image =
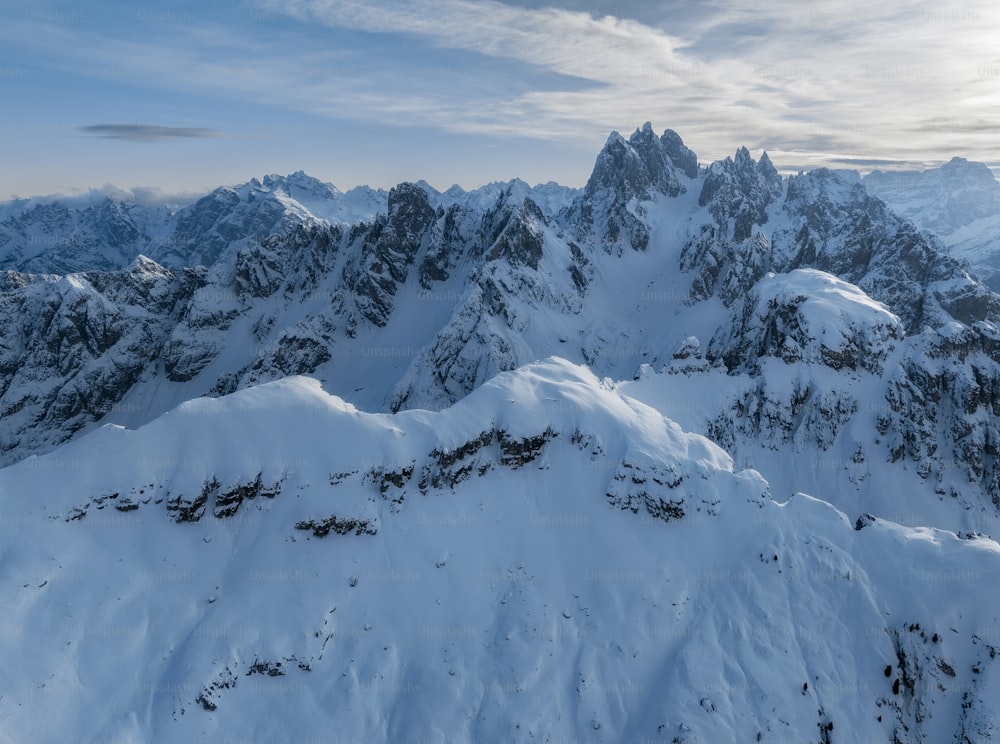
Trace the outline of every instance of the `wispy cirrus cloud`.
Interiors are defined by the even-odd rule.
[[[446,111],[433,104],[433,97],[449,98],[448,79],[444,77],[436,94],[412,107],[435,119],[435,123],[460,131],[499,134],[527,133],[545,138],[592,136],[613,126],[633,126],[670,108],[681,110],[688,98],[725,96],[732,86],[706,75],[703,65],[695,58],[678,51],[686,41],[633,19],[551,7],[533,9],[513,6],[496,0],[404,0],[392,3],[349,0],[264,0],[265,6],[312,25],[408,37],[440,49],[469,51],[481,57],[474,70],[487,79],[512,61],[533,67],[536,83],[530,91],[514,91],[468,107],[459,104]],[[545,79],[542,72],[554,73],[582,84],[570,86]]]
[[[79,128],[84,134],[98,138],[115,139],[144,143],[161,143],[186,139],[213,138],[228,136],[226,134],[212,129],[204,128],[180,127],[172,127],[144,124],[134,124],[108,123],[83,126]]]
[[[453,153],[455,139],[485,148],[520,141],[528,151],[550,155],[556,168],[597,149],[611,128],[626,132],[645,121],[677,130],[705,161],[725,156],[741,145],[768,150],[779,169],[792,170],[822,165],[929,164],[956,156],[995,161],[995,124],[1000,118],[1000,59],[994,42],[1000,32],[1000,6],[949,0],[905,0],[873,7],[868,0],[816,0],[806,6],[786,0],[761,5],[750,0],[710,0],[695,7],[681,0],[653,4],[628,0],[243,0],[198,13],[171,13],[180,0],[164,0],[167,15],[119,14],[129,28],[112,28],[87,16],[71,24],[33,14],[0,23],[0,44],[24,50],[26,58],[107,97],[87,118],[157,119],[167,92],[181,105],[192,105],[215,134],[185,134],[183,127],[121,129],[84,132],[90,136],[142,142],[167,142],[263,127],[281,134],[272,147],[310,147],[324,153],[377,129],[390,133],[395,126],[422,140],[414,149],[435,157],[466,184],[489,176]],[[542,168],[526,154],[518,172]],[[271,144],[259,144],[251,157],[274,154]],[[575,164],[571,182],[578,182],[589,163]],[[226,140],[235,149],[245,135]],[[37,73],[27,62],[25,79]],[[12,90],[20,77],[5,81]]]
[[[740,143],[787,155],[791,169],[866,158],[919,162],[961,151],[982,157],[987,143],[967,135],[989,131],[980,122],[1000,115],[1000,65],[996,65],[995,38],[1000,29],[1000,8],[936,0],[911,0],[875,8],[866,0],[820,0],[807,6],[783,1],[765,5],[743,0],[712,2],[712,12],[693,13],[673,23],[667,15],[660,24],[553,7],[527,7],[491,0],[261,0],[265,6],[310,25],[417,39],[436,48],[472,51],[486,60],[512,60],[589,83],[573,87],[543,85],[472,106],[441,106],[435,98],[449,99],[445,86],[434,96],[396,102],[412,108],[411,115],[450,130],[492,134],[519,132],[544,138],[594,136],[597,132],[633,126],[646,119],[677,129],[699,150],[715,158]],[[927,120],[945,109],[956,126],[944,130],[926,126]],[[477,71],[488,76],[492,65],[485,60]],[[684,15],[683,7],[674,7],[673,16]]]

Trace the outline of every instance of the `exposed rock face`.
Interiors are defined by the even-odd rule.
[[[492,467],[491,457],[476,457],[477,453],[493,444],[495,439],[495,431],[489,430],[455,448],[444,450],[435,447],[429,454],[430,462],[424,467],[418,486],[422,493],[430,489],[452,488],[476,473],[483,474]]]
[[[311,531],[315,537],[320,538],[326,537],[332,532],[338,535],[374,535],[378,532],[377,527],[368,520],[332,515],[326,518],[317,520],[302,520],[295,525],[296,529],[301,530]]]
[[[713,219],[700,227],[698,234],[691,237],[684,247],[681,256],[681,267],[696,274],[691,290],[694,299],[704,299],[716,293],[728,304],[741,296],[769,270],[782,270],[775,266],[771,239],[758,228],[768,222],[770,207],[782,193],[784,185],[766,154],[756,163],[745,148],[740,148],[735,157],[714,163],[709,168],[703,181],[698,203],[707,209]]]
[[[978,323],[971,328],[956,324],[947,326],[937,333],[927,332],[915,340],[910,352],[887,382],[885,411],[878,416],[877,426],[893,461],[910,460],[931,483],[942,483],[947,475],[960,474],[959,483],[952,483],[949,488],[959,487],[962,480],[989,496],[994,506],[1000,510],[1000,389],[1000,330],[991,323]]]
[[[616,508],[637,513],[641,510],[650,518],[666,522],[683,518],[685,514],[686,499],[683,490],[678,490],[685,478],[668,466],[641,467],[624,460],[615,474],[606,494],[609,503]]]
[[[873,302],[857,287],[815,270],[798,270],[780,277],[772,274],[761,280],[734,310],[731,326],[720,328],[709,346],[709,358],[722,360],[728,369],[759,374],[761,362],[767,357],[776,357],[788,364],[800,362],[824,365],[835,370],[864,370],[877,374],[881,372],[884,361],[904,334],[900,320],[883,306]]]
[[[722,361],[731,372],[750,376],[757,383],[729,410],[722,411],[710,427],[714,437],[738,449],[739,442],[753,442],[776,449],[793,445],[797,451],[825,450],[832,446],[840,432],[861,407],[851,382],[860,375],[881,375],[884,363],[905,336],[899,319],[855,287],[816,270],[799,270],[783,276],[767,275],[737,307],[730,324],[719,329],[709,346],[708,357]],[[823,368],[839,373],[832,383]]]
[[[602,192],[614,193],[618,204],[624,204],[633,198],[648,199],[654,192],[676,197],[685,192],[687,187],[682,175],[690,179],[697,178],[697,156],[684,145],[680,137],[671,130],[666,130],[661,137],[657,137],[648,121],[626,140],[616,132],[612,134],[597,159],[594,170],[585,189],[585,195],[593,198]]]
[[[439,207],[439,212],[443,218],[440,228],[440,238],[431,243],[419,266],[419,284],[423,290],[430,291],[436,283],[443,282],[450,278],[451,272],[455,269],[463,255],[463,249],[474,242],[474,233],[464,217],[463,209],[457,204],[451,204],[446,211]]]
[[[487,261],[505,259],[513,265],[526,266],[537,271],[543,252],[543,238],[537,226],[545,225],[545,218],[536,204],[530,198],[525,200],[517,211],[505,210],[502,214],[502,220],[496,225],[492,226],[491,236],[492,244],[486,256]]]
[[[619,254],[627,248],[640,251],[648,249],[650,236],[642,203],[650,200],[657,194],[675,197],[685,193],[698,174],[697,157],[671,129],[658,138],[648,122],[627,140],[616,132],[612,133],[597,159],[593,172],[581,197],[571,210],[568,221],[584,232],[591,232],[599,237],[605,251]]]
[[[708,169],[699,198],[699,206],[708,206],[724,237],[738,243],[751,237],[753,227],[768,222],[767,208],[782,192],[782,180],[767,155],[763,154],[759,162],[755,162],[745,147],[737,152],[735,158],[713,163]]]
[[[217,480],[213,482],[209,495],[214,495],[214,504],[213,513],[216,518],[222,519],[235,516],[245,501],[251,501],[259,497],[274,498],[280,493],[281,487],[280,482],[267,485],[262,482],[261,474],[259,472],[254,480],[243,483],[237,483],[228,488],[224,488]]]
[[[480,217],[472,245],[466,249],[473,262],[466,262],[467,289],[457,296],[452,316],[427,347],[420,351],[388,400],[392,411],[407,407],[441,407],[457,400],[494,375],[532,360],[522,336],[530,326],[532,309],[541,307],[557,315],[578,315],[592,272],[591,261],[578,245],[555,238],[555,229],[535,202],[510,190],[502,192],[494,206]]]
[[[10,288],[0,295],[0,311],[8,320],[0,337],[0,406],[5,424],[0,429],[0,462],[60,443],[87,424],[111,412],[157,356],[185,304],[203,280],[196,271],[172,272],[142,257],[125,271],[113,273],[90,272],[61,279],[8,273],[5,284]]]
[[[437,218],[424,189],[414,184],[402,184],[390,191],[388,202],[388,215],[378,218],[361,243],[357,260],[344,271],[345,286],[353,292],[353,299],[361,316],[374,326],[384,326],[393,310],[393,298],[399,285],[405,283],[410,269],[420,248],[425,234]]]

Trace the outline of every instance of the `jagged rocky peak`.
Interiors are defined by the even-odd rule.
[[[678,182],[674,171],[679,170],[689,178],[696,178],[698,174],[697,155],[684,145],[679,135],[672,130],[667,129],[661,137],[656,136],[648,121],[643,126],[635,131],[629,139],[629,144],[641,158],[645,166],[651,182],[656,188],[670,195],[677,195],[671,192],[683,193],[683,185]]]
[[[520,203],[512,205],[505,203],[500,207],[502,199],[498,201],[498,210],[494,219],[490,237],[491,243],[486,255],[487,260],[507,259],[512,264],[528,266],[537,270],[542,254],[544,241],[539,228],[547,222],[541,210],[530,197],[524,197]]]
[[[660,144],[673,163],[678,167],[690,178],[696,178],[698,174],[698,161],[696,153],[686,146],[678,133],[671,129],[666,129],[660,139]]]
[[[405,182],[390,190],[387,203],[387,213],[377,219],[364,237],[357,260],[345,273],[345,283],[354,293],[353,303],[364,319],[374,326],[382,327],[387,323],[392,311],[397,287],[406,282],[409,270],[415,259],[427,234],[437,219],[437,214],[429,199],[427,191],[417,184]],[[349,332],[353,332],[354,321],[349,322]],[[340,302],[351,299],[341,294]]]
[[[692,182],[698,175],[697,157],[671,129],[658,138],[648,122],[627,140],[617,132],[613,132],[596,160],[595,166],[582,195],[560,218],[581,240],[596,239],[606,252],[620,255],[627,249],[645,251],[651,238],[645,220],[646,208],[642,203],[652,201],[657,194],[676,197],[687,192]]]
[[[406,268],[413,260],[420,245],[423,234],[437,220],[437,214],[429,199],[428,192],[416,184],[407,182],[398,185],[389,191],[387,205],[387,215],[382,230],[377,230],[376,251],[382,258],[388,260],[390,272],[397,283],[405,282]]]
[[[700,206],[707,206],[719,224],[731,228],[731,239],[740,242],[750,237],[754,226],[767,223],[767,207],[781,195],[783,187],[782,179],[765,152],[759,161],[754,161],[746,147],[741,147],[734,157],[713,163],[708,169],[699,199]]]
[[[869,214],[869,218],[885,222],[885,209],[881,203],[877,203],[870,197],[856,172],[819,168],[813,171],[791,176],[787,180],[787,204],[805,217],[807,226],[812,230],[825,235],[840,226],[849,212],[859,210]]]
[[[698,174],[697,155],[685,146],[678,133],[668,129],[658,138],[648,121],[627,140],[617,132],[612,133],[597,160],[585,192],[589,196],[594,196],[603,190],[612,191],[620,203],[627,203],[631,198],[648,199],[656,192],[676,197],[687,190],[686,180],[696,178]]]
[[[780,186],[781,178],[766,152],[763,152],[759,161],[755,161],[747,148],[742,145],[733,157],[728,157],[724,160],[714,162],[709,166],[707,174],[711,178],[718,179],[721,174],[728,174],[737,179],[740,184],[746,186],[753,186],[763,181],[772,191],[776,185]],[[706,203],[711,196],[703,194],[699,199],[702,204]]]
[[[823,201],[841,204],[863,201],[868,195],[858,173],[852,170],[818,168],[808,172],[790,176],[788,180],[788,201]]]
[[[388,196],[388,219],[387,224],[411,232],[419,232],[435,220],[435,211],[430,202],[428,192],[418,184],[408,182],[404,182],[391,189]]]

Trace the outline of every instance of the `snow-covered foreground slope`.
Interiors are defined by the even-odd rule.
[[[571,363],[553,358],[500,375],[443,412],[362,413],[305,377],[291,377],[219,398],[193,400],[135,431],[107,426],[53,452],[0,470],[0,648],[0,741],[7,742],[623,742],[985,742],[1000,736],[997,653],[1000,642],[1000,547],[993,541],[848,515],[803,494],[777,504],[756,471],[735,472],[728,454]]]

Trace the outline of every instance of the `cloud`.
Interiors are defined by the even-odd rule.
[[[695,7],[673,0],[656,12],[629,13],[632,1],[619,5],[593,0],[245,0],[242,23],[198,22],[182,29],[158,25],[156,36],[109,36],[104,28],[33,28],[23,20],[0,30],[0,39],[44,48],[45,58],[67,70],[105,70],[128,58],[131,78],[147,89],[266,103],[276,111],[315,115],[356,125],[372,122],[494,138],[529,138],[598,147],[612,128],[627,132],[644,121],[677,130],[704,160],[725,157],[741,145],[769,151],[777,166],[839,164],[868,159],[945,163],[955,153],[978,161],[994,158],[992,122],[1000,121],[1000,67],[994,42],[1000,25],[1000,5],[954,6],[934,0],[908,0],[876,7],[866,0],[819,0],[805,7],[784,0],[763,6],[750,0],[715,0]],[[225,134],[181,128],[101,125],[89,135],[148,142]],[[619,17],[592,12],[615,7]]]
[[[929,166],[921,161],[909,161],[889,159],[871,158],[834,158],[830,161],[846,165],[857,166],[868,168],[875,166],[892,166],[896,169],[912,169],[927,167],[934,167],[933,165]]]
[[[180,139],[225,137],[225,133],[205,128],[171,127],[143,124],[95,124],[78,128],[87,135],[102,138],[127,140],[132,142],[153,143],[167,142]]]
[[[742,144],[795,151],[813,137],[810,162],[842,162],[844,158],[944,159],[958,151],[983,158],[985,145],[960,135],[989,129],[978,122],[1000,119],[1000,64],[994,75],[995,32],[1000,25],[1000,12],[989,6],[950,11],[935,0],[910,0],[894,6],[872,7],[867,0],[821,0],[807,7],[781,2],[763,6],[748,0],[713,1],[711,13],[688,14],[678,23],[665,18],[661,28],[637,20],[550,7],[529,8],[488,0],[260,0],[305,25],[417,39],[436,48],[474,52],[485,58],[479,70],[491,75],[489,60],[511,60],[592,83],[572,89],[542,85],[471,106],[442,106],[439,97],[403,98],[393,103],[413,121],[454,131],[488,134],[522,134],[543,138],[594,138],[611,128],[628,129],[646,120],[678,130],[701,154],[719,158]],[[926,128],[927,115],[943,110],[953,111],[954,127]],[[369,98],[374,109],[383,103]]]
[[[951,133],[955,132],[970,133],[996,134],[1000,133],[1000,122],[980,120],[969,120],[943,119],[939,118],[917,123],[910,131],[921,132],[940,132]]]
[[[203,197],[206,193],[198,191],[168,192],[156,187],[135,186],[125,190],[109,183],[97,188],[35,195],[27,198],[12,196],[10,200],[23,200],[31,204],[44,204],[58,201],[68,207],[83,208],[99,205],[108,198],[121,202],[133,202],[148,206],[162,206],[171,209],[177,209],[192,203]],[[1,199],[0,204],[5,202]]]

